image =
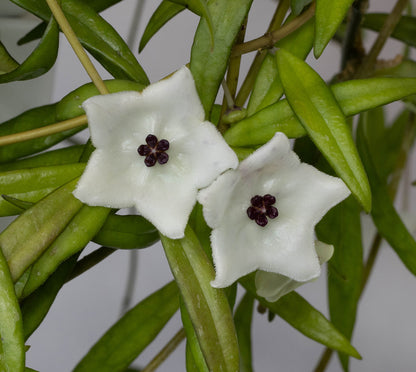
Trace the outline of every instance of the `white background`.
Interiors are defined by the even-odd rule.
[[[126,283],[129,252],[121,250],[81,277],[65,285],[51,309],[45,321],[29,340],[28,366],[42,372],[70,371],[99,337],[118,319]],[[415,370],[414,335],[416,331],[414,316],[416,310],[415,289],[415,279],[403,266],[394,252],[387,245],[383,247],[360,304],[353,344],[363,356],[363,361],[351,360],[351,372],[406,372]],[[323,349],[321,345],[306,338],[277,317],[271,324],[264,316],[256,314],[253,326],[254,365],[256,371],[301,372],[312,371]],[[61,48],[56,66],[44,77],[34,81],[22,82],[0,87],[0,119],[4,120],[18,113],[23,109],[58,100],[72,90],[89,80],[64,38],[61,36]],[[198,18],[189,12],[184,12],[169,23],[152,39],[138,58],[152,82],[164,77],[189,61],[190,49]],[[156,245],[139,253],[139,272],[134,293],[133,305],[172,279],[161,246]],[[276,4],[270,0],[255,0],[250,15],[246,40],[263,35]],[[123,37],[127,38],[137,0],[125,0],[102,14]],[[339,69],[340,54],[337,46],[330,44],[318,62],[311,56],[308,61],[328,81]],[[23,28],[30,29],[36,22],[27,18],[23,21],[14,18],[12,22],[0,18],[0,38],[11,49],[13,40],[23,35]],[[181,326],[177,314],[159,337],[135,362],[134,366],[144,366]],[[300,293],[325,314],[327,313],[325,282],[325,273],[319,280],[300,289]],[[184,371],[184,343],[161,367],[160,371]],[[137,55],[137,45],[146,23],[159,3],[158,1],[145,1],[134,50]],[[370,1],[372,11],[390,11],[394,2],[387,0]],[[392,58],[401,51],[401,44],[393,42],[383,51],[382,58]],[[341,371],[337,358],[333,356],[328,371],[333,372]],[[364,227],[370,239],[372,229],[366,217]],[[13,51],[21,58],[29,50],[21,48]],[[50,93],[46,87],[54,76]],[[40,80],[45,87],[40,93],[39,88]],[[413,232],[416,219],[411,217]],[[110,77],[100,69],[104,78]],[[369,32],[368,42],[374,37]],[[246,60],[243,69],[249,66]],[[25,93],[31,98],[26,100]]]

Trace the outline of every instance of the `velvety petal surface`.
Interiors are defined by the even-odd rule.
[[[270,141],[242,162],[236,170],[228,170],[208,187],[199,192],[198,199],[203,206],[204,216],[209,226],[213,229],[211,237],[214,263],[216,270],[216,278],[211,284],[216,287],[227,287],[239,278],[257,269],[277,273],[298,281],[308,281],[320,275],[320,265],[315,249],[314,227],[329,209],[347,197],[350,192],[340,179],[321,172],[309,165],[302,163],[291,149],[289,140],[283,133],[277,133]],[[248,218],[247,213],[251,198],[257,195],[263,196],[267,194],[273,195],[276,199],[275,207],[280,211],[278,217],[269,221],[265,227],[260,226]]]
[[[208,185],[225,170],[237,167],[238,163],[236,155],[226,143],[213,124],[204,120],[204,111],[201,105],[190,70],[184,67],[168,78],[151,85],[141,92],[125,92],[93,97],[85,101],[83,106],[87,114],[92,140],[96,148],[74,193],[77,198],[90,205],[118,208],[135,206],[138,212],[154,224],[162,234],[173,239],[182,238],[189,215],[196,201],[197,190]],[[166,164],[157,163],[150,167],[145,164],[145,157],[138,153],[139,146],[146,145],[146,139],[149,134],[156,136],[158,141],[165,140],[169,141],[169,148],[165,151],[169,158]]]

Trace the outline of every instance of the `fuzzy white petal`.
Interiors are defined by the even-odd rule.
[[[204,216],[208,224],[213,230],[211,237],[216,276],[215,280],[211,283],[214,287],[227,287],[239,278],[257,269],[278,273],[298,281],[308,281],[320,275],[320,266],[314,243],[314,227],[329,209],[347,197],[350,192],[341,180],[323,173],[311,166],[300,162],[296,154],[291,150],[289,140],[282,133],[277,133],[270,141],[242,162],[237,170],[230,170],[223,174],[211,185],[199,193],[198,200],[203,206]],[[247,209],[253,196],[270,194],[276,197],[277,201],[275,205],[279,212],[279,216],[264,227],[259,226],[247,217]]]
[[[270,302],[274,302],[286,294],[294,290],[307,282],[300,282],[283,275],[265,271],[257,271],[255,278],[255,282],[257,293],[258,295],[263,297]],[[328,261],[332,257],[334,250],[333,246],[316,240],[315,245],[316,253],[317,253],[320,265],[322,265]]]
[[[170,77],[147,87],[141,92],[125,92],[93,97],[85,101],[83,106],[87,114],[93,143],[96,148],[89,161],[86,169],[77,186],[74,195],[87,204],[117,208],[134,206],[141,214],[155,225],[161,233],[172,239],[182,238],[189,215],[195,203],[198,189],[209,184],[223,172],[238,165],[237,157],[211,123],[204,121],[204,111],[199,99],[191,73],[187,68],[183,67]],[[159,140],[164,139],[169,140],[169,162],[148,167],[144,164],[144,158],[137,153],[138,146],[143,145],[148,134],[154,134]]]

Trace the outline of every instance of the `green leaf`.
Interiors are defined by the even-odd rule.
[[[141,216],[133,215],[110,215],[105,222],[98,233],[93,237],[92,241],[106,247],[122,249],[132,249],[145,248],[151,246],[159,240],[159,234],[153,225]]]
[[[17,5],[37,16],[45,20],[49,20],[51,13],[46,1],[32,0],[9,0],[11,1]]]
[[[43,33],[44,34],[48,24],[47,22],[41,22],[35,27],[31,30],[28,33],[18,40],[17,44],[19,45],[23,45],[30,42],[38,39],[42,37]]]
[[[374,158],[379,155],[371,153],[369,141],[371,130],[370,124],[366,118],[366,114],[362,114],[362,119],[359,124],[357,130],[357,145],[363,160],[370,182],[374,203],[373,209],[371,213],[373,220],[381,236],[388,242],[411,273],[416,275],[416,241],[406,227],[395,209],[389,194],[385,180],[383,181],[378,174],[374,164]]]
[[[140,41],[139,49],[139,53],[142,51],[148,42],[168,21],[181,12],[185,9],[185,6],[173,3],[167,0],[163,0],[160,4],[151,17],[143,33],[142,37]]]
[[[5,83],[18,80],[23,80],[32,79],[48,72],[55,62],[57,55],[59,40],[59,30],[57,24],[52,17],[39,44],[37,47],[24,62],[13,70],[4,74],[0,74],[0,83]]]
[[[0,135],[8,135],[39,128],[56,122],[56,104],[49,105],[38,107],[27,111],[7,121],[0,124]],[[21,157],[29,155],[44,150],[84,129],[87,126],[81,126],[83,127],[76,128],[52,135],[9,145],[1,146],[0,149],[0,163],[6,163]]]
[[[7,73],[17,68],[19,65],[8,52],[4,45],[0,42],[0,74]]]
[[[331,0],[316,0],[316,22],[315,37],[314,52],[315,58],[318,58],[322,53],[328,43],[334,35],[340,25],[345,17],[350,7],[354,0],[339,0],[335,1]]]
[[[367,212],[371,209],[371,194],[367,177],[357,151],[349,128],[346,123],[345,117],[331,91],[317,73],[310,68],[305,62],[284,50],[279,50],[277,56],[278,66],[281,79],[289,103],[298,118],[313,141],[337,173],[344,181],[354,195],[362,205]]]
[[[24,371],[25,361],[25,348],[23,336],[23,326],[21,314],[18,301],[15,292],[13,283],[7,262],[2,252],[0,250],[0,316],[1,352],[0,367],[2,371],[7,371],[20,372]]]
[[[30,274],[21,296],[22,298],[26,297],[30,294],[46,281],[49,276],[67,259],[84,248],[96,234],[104,223],[110,212],[110,209],[102,207],[91,207],[84,204],[63,230],[41,255],[32,266]]]
[[[247,291],[244,296],[241,300],[235,312],[234,319],[238,340],[239,347],[240,351],[240,372],[253,372],[252,359],[251,330],[254,304],[254,297]]]
[[[237,371],[239,365],[238,346],[231,311],[226,296],[222,290],[213,288],[210,283],[215,277],[214,268],[204,252],[196,236],[190,227],[186,227],[184,239],[173,240],[161,235],[161,240],[172,272],[178,285],[188,312],[193,324],[209,370],[216,371]]]
[[[268,54],[265,59],[257,76],[253,90],[250,96],[247,112],[249,116],[262,109],[278,101],[283,94],[283,88],[278,73],[276,61],[274,55]],[[305,59],[312,47],[314,38],[314,20],[312,19],[277,43],[275,47],[285,49],[301,59]],[[290,16],[285,23],[289,22],[294,17]]]
[[[117,79],[123,79],[132,80],[147,85],[149,81],[144,71],[124,41],[111,25],[100,16],[88,5],[78,0],[70,0],[62,2],[62,8],[68,20],[77,36],[84,47]]]
[[[94,371],[107,372],[122,371],[128,367],[131,363],[154,339],[177,310],[179,306],[179,299],[177,287],[175,283],[171,282],[145,299],[128,312],[104,334],[75,368],[73,372],[90,372]]]
[[[60,234],[72,218],[82,206],[82,203],[71,194],[78,180],[78,178],[66,184],[55,191],[27,210],[10,224],[0,235],[0,246],[8,263],[13,281],[17,280],[24,272]]]
[[[312,0],[292,0],[291,3],[291,8],[294,15],[299,15],[305,6],[306,6],[312,2]]]
[[[246,290],[256,297],[259,302],[264,306],[287,322],[296,329],[306,336],[332,349],[340,351],[356,358],[361,359],[360,355],[344,336],[336,329],[334,325],[330,322],[317,310],[298,294],[295,292],[291,292],[280,298],[277,302],[271,303],[259,296],[257,296],[254,281],[254,276],[251,275],[239,280]]]
[[[209,372],[208,368],[206,364],[205,359],[201,350],[195,330],[190,317],[183,300],[181,300],[180,305],[182,323],[186,333],[187,345],[187,353],[191,353],[191,357],[187,357],[191,359],[188,363],[192,361],[192,365],[196,371],[203,372]]]
[[[358,302],[360,297],[363,275],[363,252],[361,236],[360,208],[357,202],[351,197],[330,210],[323,219],[317,226],[317,230],[318,238],[327,243],[334,245],[334,255],[328,263],[328,286],[329,308],[332,323],[350,340],[353,332],[356,317]],[[346,354],[339,353],[339,355],[344,371],[348,371],[349,358]]]
[[[339,105],[346,116],[354,115],[361,112],[395,101],[416,93],[416,79],[412,78],[377,78],[353,80],[335,84],[330,87]],[[290,138],[297,138],[306,135],[306,131],[296,117],[286,100],[282,100],[267,107],[253,115],[237,123],[224,134],[225,140],[232,146],[251,146],[262,145],[271,139],[275,133],[279,131],[284,133]]]
[[[213,21],[214,37],[214,45],[212,45],[209,27],[205,18],[201,19],[196,32],[192,48],[191,55],[190,68],[196,83],[197,90],[204,108],[207,117],[208,117],[214,103],[221,82],[224,76],[233,44],[244,20],[251,6],[252,0],[210,0],[208,3],[208,8]]]
[[[38,327],[48,312],[54,301],[57,294],[64,284],[68,276],[72,271],[77,261],[78,253],[59,266],[57,270],[50,276],[46,282],[33,293],[21,302],[21,307],[23,322],[24,338],[26,341]]]
[[[407,45],[411,46],[416,47],[416,41],[414,36],[416,31],[416,17],[410,16],[401,16],[400,21],[392,32],[391,37],[395,38],[403,42]],[[386,19],[389,14],[381,13],[370,13],[365,15],[363,20],[362,27],[370,29],[376,31],[380,31]]]
[[[14,197],[22,201],[31,202],[36,202],[38,201],[60,186],[81,175],[85,167],[85,164],[77,164],[72,164],[57,166],[43,167],[19,170],[0,173],[0,194]],[[12,206],[7,200],[0,199],[0,216],[11,215],[21,213],[20,209]]]
[[[64,148],[50,151],[42,153],[38,155],[4,164],[0,164],[0,172],[25,169],[32,168],[44,167],[56,165],[63,165],[77,163],[85,147],[84,145],[75,145],[68,147]]]

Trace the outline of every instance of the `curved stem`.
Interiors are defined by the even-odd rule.
[[[163,348],[149,363],[141,372],[152,372],[156,370],[164,360],[166,360],[168,356],[172,353],[183,340],[185,337],[185,332],[182,327],[173,337]]]
[[[0,146],[8,145],[42,137],[54,134],[71,129],[81,126],[85,125],[88,123],[86,115],[82,115],[77,117],[53,124],[49,125],[39,128],[27,131],[4,136],[0,137]]]
[[[231,57],[233,57],[254,51],[261,49],[273,47],[277,42],[290,34],[296,30],[304,24],[315,15],[315,3],[312,3],[308,9],[308,10],[303,13],[282,27],[272,32],[268,32],[263,36],[245,43],[237,45],[232,49]]]
[[[66,18],[61,8],[56,0],[46,0],[46,1],[61,29],[65,35],[84,68],[94,84],[97,88],[101,94],[107,94],[109,93],[102,79],[83,48],[78,39],[72,28]]]

